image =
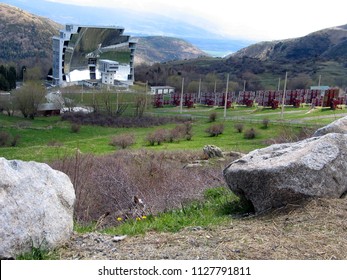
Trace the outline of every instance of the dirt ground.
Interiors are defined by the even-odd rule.
[[[309,259],[325,260],[332,259],[347,259],[347,199],[316,199],[308,201],[300,205],[290,205],[263,215],[238,218],[230,216],[230,222],[221,225],[208,228],[196,227],[187,228],[177,233],[164,233],[150,232],[145,235],[135,236],[128,236],[117,242],[117,237],[98,233],[80,234],[74,234],[70,242],[59,250],[60,259],[69,259],[109,260],[118,259],[127,260],[174,259],[186,260],[205,259],[228,259],[267,260],[294,259],[298,260]]]

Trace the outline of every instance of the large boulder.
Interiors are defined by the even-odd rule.
[[[226,181],[231,190],[252,203],[256,212],[262,212],[272,208],[280,207],[292,202],[309,197],[325,197],[338,198],[347,192],[347,163],[346,159],[347,153],[347,134],[331,133],[323,136],[311,138],[295,143],[277,144],[261,149],[256,150],[233,162],[224,169],[224,176]]]
[[[341,118],[329,124],[328,125],[318,129],[313,135],[313,137],[321,136],[330,133],[338,133],[347,134],[347,116],[342,118]]]
[[[0,158],[0,256],[1,259],[8,258],[14,258],[18,255],[29,251],[33,248],[51,249],[62,244],[68,240],[73,230],[73,207],[75,199],[75,194],[73,186],[68,176],[61,172],[54,170],[44,163],[28,162],[16,160],[8,160]]]

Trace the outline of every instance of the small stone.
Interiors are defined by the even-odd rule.
[[[112,239],[113,242],[118,242],[123,240],[128,237],[126,236],[128,235],[123,235],[121,236],[114,236]]]

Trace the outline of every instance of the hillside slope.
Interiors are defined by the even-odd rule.
[[[135,37],[138,41],[138,43],[135,58],[135,63],[138,64],[144,63],[147,64],[152,64],[158,62],[163,62],[175,60],[180,60],[191,59],[203,56],[210,56],[201,50],[190,43],[182,39],[172,37],[160,36],[148,36],[146,37]]]
[[[24,66],[40,66],[44,72],[49,70],[51,64],[52,50],[52,36],[59,34],[60,25],[48,19],[34,15],[15,7],[1,3],[0,4],[0,64],[14,63],[19,67]]]
[[[30,66],[28,67],[39,66],[43,71],[44,76],[52,65],[52,37],[59,34],[59,30],[63,28],[63,26],[49,19],[34,15],[16,7],[1,3],[0,4],[0,64],[5,64],[14,63],[19,68],[23,66]],[[157,62],[162,62],[195,58],[201,56],[207,56],[207,54],[183,39],[161,36],[151,36],[149,37],[138,37],[138,48],[135,54],[135,63],[139,64],[143,63],[150,64]]]
[[[338,61],[347,57],[347,25],[324,29],[311,33],[303,37],[292,39],[273,41],[257,43],[243,49],[231,55],[234,57],[242,57],[246,56],[263,60],[288,60],[292,61],[322,58],[322,59],[327,58]]]

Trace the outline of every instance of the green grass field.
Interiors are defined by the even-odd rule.
[[[150,108],[147,113],[156,116],[172,116],[176,115],[187,116],[193,120],[193,136],[191,141],[182,140],[171,143],[164,143],[160,145],[149,146],[145,139],[147,134],[159,128],[173,129],[177,124],[170,124],[159,127],[139,128],[117,128],[83,125],[78,133],[71,132],[71,124],[66,121],[62,121],[60,117],[38,117],[33,120],[27,120],[21,117],[9,117],[5,115],[0,115],[0,131],[6,131],[13,136],[18,135],[20,139],[15,147],[0,147],[0,156],[10,159],[34,160],[41,162],[45,162],[74,154],[77,148],[83,153],[91,153],[100,155],[114,152],[116,148],[108,144],[113,136],[128,133],[135,134],[136,143],[129,149],[176,150],[201,150],[204,145],[211,144],[216,145],[227,151],[235,151],[246,152],[266,146],[266,140],[277,137],[285,133],[294,133],[305,127],[318,128],[347,114],[347,110],[343,109],[334,111],[320,108],[313,110],[309,107],[296,108],[285,108],[282,118],[281,109],[276,110],[252,107],[252,108],[236,106],[227,110],[226,118],[224,118],[224,108],[198,106],[191,109],[184,109],[181,115],[178,107]],[[217,112],[217,118],[215,123],[224,123],[224,133],[216,137],[211,137],[204,131],[213,124],[209,120],[209,116],[213,112]],[[245,139],[243,133],[237,133],[234,124],[239,123],[244,124],[244,131],[254,127],[258,135],[253,139]],[[264,119],[269,120],[269,127],[265,130],[262,123]]]

